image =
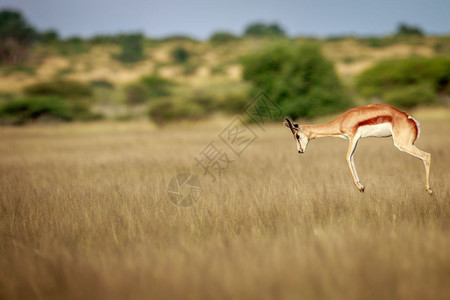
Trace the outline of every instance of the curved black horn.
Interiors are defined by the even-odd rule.
[[[292,123],[289,119],[290,118],[285,117],[286,123],[284,124],[288,124],[287,125],[291,130],[294,134],[295,132],[294,127]]]
[[[285,119],[289,125],[289,127],[292,127],[292,122],[288,119],[290,118],[285,117]]]

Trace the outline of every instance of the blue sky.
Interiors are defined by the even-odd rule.
[[[254,0],[230,0],[224,1],[202,0],[0,0],[0,9],[13,8],[21,10],[29,21],[40,30],[55,28],[65,37],[75,35],[86,37],[96,34],[109,34],[123,32],[140,31],[151,37],[157,38],[175,34],[185,34],[202,39],[209,37],[214,31],[225,30],[239,35],[248,23],[256,21],[277,22],[291,35],[305,35],[326,36],[343,34],[374,35],[393,33],[400,21],[418,26],[428,33],[435,34],[450,33],[450,0],[307,0],[277,0],[260,1]]]

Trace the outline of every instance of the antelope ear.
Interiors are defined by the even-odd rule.
[[[296,123],[293,123],[293,125],[294,129],[295,129],[301,132],[302,130],[300,126]]]

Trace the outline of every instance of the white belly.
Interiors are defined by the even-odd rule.
[[[392,135],[392,127],[391,123],[387,122],[388,123],[384,123],[373,125],[368,125],[359,127],[357,133],[362,137],[360,138],[371,137],[388,137]]]

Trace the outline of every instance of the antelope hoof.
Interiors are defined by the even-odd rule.
[[[430,196],[431,194],[432,196],[433,192],[432,189],[429,187],[427,187],[426,190]]]
[[[365,189],[365,187],[361,185],[360,187],[359,185],[359,191],[362,193],[364,193]]]

